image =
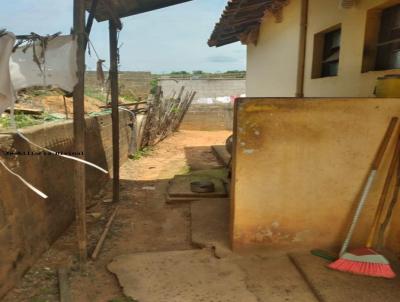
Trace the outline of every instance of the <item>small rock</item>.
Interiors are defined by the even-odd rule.
[[[90,216],[96,219],[100,219],[98,218],[102,217],[102,213],[96,212],[92,213],[89,213]]]
[[[141,188],[144,190],[149,190],[154,191],[155,189],[155,187],[153,186],[145,186]]]

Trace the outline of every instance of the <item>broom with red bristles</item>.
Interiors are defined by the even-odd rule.
[[[386,198],[389,191],[397,163],[399,159],[400,145],[400,135],[397,136],[396,146],[383,189],[378,205],[371,231],[369,235],[366,247],[357,249],[350,252],[346,252],[355,228],[360,216],[370,190],[374,182],[377,171],[379,168],[386,150],[398,121],[398,118],[392,118],[374,161],[367,182],[365,186],[358,206],[348,233],[341,250],[339,259],[327,266],[332,269],[355,274],[375,277],[392,278],[396,276],[392,269],[388,260],[383,256],[372,249],[375,236],[383,210]]]

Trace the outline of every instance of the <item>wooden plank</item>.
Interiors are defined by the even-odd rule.
[[[58,272],[59,293],[60,302],[72,302],[71,295],[70,287],[68,278],[69,276],[69,270],[66,268],[60,268],[59,267]]]
[[[14,113],[16,114],[20,113],[30,115],[41,115],[45,112],[44,111],[43,109],[29,108],[24,108],[24,107],[17,104],[16,104],[14,109]],[[11,113],[11,111],[10,109],[6,109],[5,112],[10,113]]]
[[[124,103],[119,103],[119,106],[125,107],[130,106],[141,105],[145,105],[149,103],[146,101],[142,101],[144,102],[140,102]],[[109,105],[99,106],[99,108],[112,108],[112,105],[108,104]]]
[[[155,1],[131,0],[124,0],[120,1],[110,0],[103,0],[104,5],[103,3],[99,8],[95,16],[97,21],[101,22],[103,21],[112,20],[116,15],[120,18],[126,17],[147,12],[182,3],[191,1],[193,0],[159,0]],[[88,3],[87,7],[89,7],[89,1],[91,0],[86,0]],[[113,15],[109,14],[112,13]]]
[[[83,159],[85,152],[85,129],[84,106],[84,88],[85,66],[85,42],[86,38],[85,31],[85,9],[84,0],[74,0],[74,32],[77,38],[78,46],[77,54],[78,78],[78,83],[75,87],[73,95],[74,99],[73,105],[74,113],[73,117],[74,119],[74,143],[75,151],[84,155],[78,156]],[[79,258],[82,269],[87,261],[87,244],[86,221],[86,201],[85,170],[85,166],[80,163],[76,162],[74,168],[74,183],[75,191],[74,193],[78,243]]]
[[[110,22],[112,22],[115,27],[120,30],[122,29],[122,23],[119,17],[118,13],[115,8],[113,4],[110,0],[101,0],[108,13],[110,17]]]
[[[119,206],[117,206],[109,219],[103,232],[101,236],[91,257],[94,260],[96,260],[98,256],[106,238],[106,237],[117,214],[119,209]]]
[[[119,171],[120,160],[119,139],[119,97],[118,74],[118,48],[117,27],[113,21],[109,21],[109,28],[110,50],[110,75],[111,101],[112,113],[113,153],[113,201],[118,203],[119,199],[119,180],[120,176]]]

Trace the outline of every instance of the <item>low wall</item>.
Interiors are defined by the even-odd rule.
[[[193,104],[190,108],[185,117],[180,128],[182,130],[195,130],[206,131],[229,130],[233,130],[233,106],[230,104],[219,104],[207,105]]]
[[[350,224],[362,188],[377,150],[392,116],[400,116],[400,101],[396,99],[272,99],[240,99],[235,109],[235,130],[236,135],[234,157],[232,216],[232,237],[233,247],[237,249],[257,245],[276,247],[324,247],[337,248],[341,245]],[[382,189],[388,166],[393,153],[395,142],[393,138],[363,212],[352,241],[352,246],[364,246]],[[397,205],[391,226],[386,235],[386,247],[400,254],[400,206]]]
[[[121,95],[133,95],[139,98],[145,99],[150,95],[152,76],[150,72],[119,72],[119,83],[120,91]],[[94,88],[98,88],[99,84],[97,80],[97,76],[96,72],[92,71],[88,71],[86,74],[85,81],[86,86]],[[108,79],[108,72],[105,72],[105,78]]]
[[[66,229],[74,219],[74,207],[73,170],[74,162],[54,156],[5,156],[1,155],[6,161],[8,166],[49,196],[49,199],[42,199],[23,185],[20,181],[0,167],[0,298],[15,285],[27,269],[31,267],[38,258]],[[112,146],[111,119],[109,115],[86,119],[86,159],[104,168],[112,167]],[[28,128],[23,131],[26,136],[39,145],[61,152],[74,152],[73,141],[73,128],[71,122],[55,123]],[[89,198],[98,192],[108,180],[109,176],[87,166],[86,171],[87,198]],[[39,151],[21,139],[2,135],[0,139],[0,150],[8,152],[26,152]],[[120,143],[122,163],[127,158],[128,152],[128,143],[131,137],[130,118],[129,113],[121,112],[120,127],[121,134]]]
[[[196,91],[195,101],[199,99],[212,98],[214,99],[218,97],[231,96],[239,96],[246,93],[246,79],[179,79],[159,79],[159,85],[161,86],[165,96],[167,97],[171,96],[175,92],[177,95],[183,85],[187,90],[192,91]]]

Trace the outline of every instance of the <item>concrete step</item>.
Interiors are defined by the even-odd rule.
[[[229,166],[231,158],[231,156],[226,149],[225,145],[213,145],[212,148],[213,152],[220,163],[227,167]]]
[[[392,302],[399,301],[400,294],[399,277],[391,280],[386,279],[354,275],[347,273],[340,272],[329,269],[325,266],[330,262],[307,253],[291,253],[290,257],[299,271],[304,277],[310,288],[319,299],[320,301],[329,302],[341,302],[345,301],[364,302],[379,301]]]

